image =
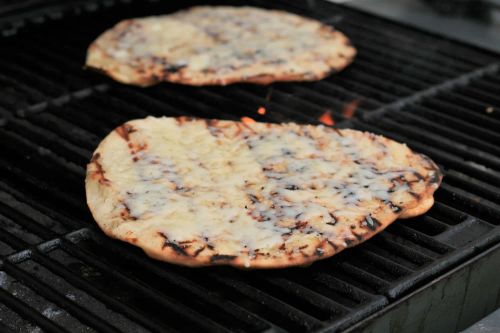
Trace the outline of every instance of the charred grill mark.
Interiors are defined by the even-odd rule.
[[[179,241],[178,244],[189,244],[195,242],[195,240],[187,240],[183,241]]]
[[[237,257],[234,255],[216,254],[211,256],[210,261],[212,263],[222,261],[230,261],[235,259]]]
[[[377,219],[372,217],[369,215],[365,217],[364,223],[370,230],[375,231],[381,224]]]
[[[420,194],[416,193],[412,191],[407,192],[413,197],[418,200],[420,200],[421,197]]]
[[[178,125],[182,125],[187,122],[194,120],[194,117],[182,116],[178,117],[175,118],[175,119],[178,124]]]
[[[307,243],[306,245],[300,246],[299,249],[300,250],[304,249],[308,247]]]
[[[285,189],[292,191],[299,190],[300,188],[298,186],[294,185],[289,185],[285,186]]]
[[[137,131],[130,125],[128,124],[123,124],[115,129],[115,130],[119,136],[121,136],[124,140],[128,142],[130,139],[130,134]]]
[[[162,68],[162,72],[165,74],[174,74],[178,72],[182,69],[188,66],[186,64],[178,65],[168,64],[164,67]]]
[[[164,247],[169,247],[173,250],[178,254],[184,256],[188,256],[188,254],[185,250],[185,247],[181,246],[174,242],[171,242],[165,234],[161,232],[158,232],[159,235],[164,238],[164,244],[162,245],[162,249],[166,248]]]
[[[332,221],[326,223],[326,224],[334,226],[332,225],[335,225],[337,222],[337,218],[333,213],[329,212],[329,214],[332,219]]]
[[[204,249],[205,251],[206,246],[201,246],[203,247],[199,248],[194,252],[193,257],[197,257]]]
[[[393,203],[393,202],[388,200],[384,200],[383,203],[389,207],[393,212],[397,213],[401,211],[401,208]]]
[[[242,131],[243,130],[241,126],[245,127],[247,129],[253,134],[257,134],[258,133],[247,124],[244,122],[237,122],[236,124],[238,128],[238,130],[236,134],[236,136],[240,134]],[[249,146],[250,149],[253,147]],[[247,144],[249,144],[248,141]]]
[[[279,248],[279,250],[285,250],[286,248],[286,247],[285,243],[282,243]]]
[[[343,135],[340,130],[336,128],[332,128],[332,130],[336,132],[339,136],[343,137]]]
[[[439,168],[428,156],[421,154],[420,153],[420,157],[426,162],[427,162],[427,165],[422,166],[427,170],[432,171],[436,171],[439,173],[440,173],[440,169]]]
[[[134,152],[135,153],[140,152],[138,151],[142,151],[146,149],[147,149],[148,146],[147,143],[143,143],[143,144],[138,145],[134,148],[136,148]]]
[[[96,167],[97,170],[95,172],[99,179],[99,183],[105,185],[109,185],[109,181],[110,182],[105,176],[105,172],[102,166],[99,162],[100,157],[101,157],[100,153],[95,153],[97,154],[94,154],[91,160],[91,164],[92,162]]]
[[[209,132],[213,137],[217,138],[222,131],[217,125],[219,122],[219,120],[213,119],[206,119],[205,122],[207,128]]]
[[[249,197],[251,202],[253,203],[251,204],[254,204],[258,202],[259,202],[259,200],[256,196],[252,194],[248,194],[248,198]]]
[[[306,221],[299,221],[294,225],[296,226],[291,229],[295,230],[299,230],[302,231],[308,224],[308,222]]]
[[[122,204],[124,207],[124,211],[121,212],[120,215],[123,218],[129,220],[137,220],[137,218],[131,215],[131,212],[129,207],[126,203],[122,202]]]
[[[424,179],[424,177],[418,172],[414,171],[413,174],[417,179],[419,181]]]
[[[359,242],[361,242],[363,240],[363,236],[353,231],[352,232],[352,233],[358,241]]]
[[[333,248],[335,253],[337,252],[338,248],[332,241],[328,240],[327,239],[328,244]]]

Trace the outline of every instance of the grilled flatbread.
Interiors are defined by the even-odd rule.
[[[161,81],[166,81],[192,85],[224,85],[236,82],[247,82],[261,84],[266,84],[276,81],[308,81],[322,79],[330,73],[339,71],[351,63],[356,51],[344,34],[319,22],[282,11],[258,9],[250,7],[201,6],[192,8],[169,15],[124,20],[97,38],[89,47],[86,62],[87,66],[101,71],[120,82],[142,86],[148,86]]]
[[[151,257],[173,263],[190,266],[223,265],[251,268],[274,268],[305,264],[332,256],[346,248],[361,243],[381,231],[398,218],[408,218],[425,213],[433,204],[433,193],[441,183],[441,174],[438,167],[427,157],[413,152],[405,145],[374,134],[347,129],[339,130],[323,126],[234,122],[185,118],[149,118],[127,122],[108,135],[97,148],[87,170],[86,186],[87,202],[98,224],[107,235],[139,246]]]

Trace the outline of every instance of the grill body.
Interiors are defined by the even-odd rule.
[[[321,1],[253,1],[249,4],[287,10],[335,25],[350,37],[360,53],[351,68],[319,82],[275,84],[269,87],[242,85],[223,87],[189,87],[167,84],[144,89],[120,85],[98,74],[82,70],[86,48],[97,35],[121,19],[171,12],[200,2],[112,1],[79,1],[63,6],[57,4],[24,14],[14,7],[3,19],[0,59],[0,280],[0,330],[30,332],[39,329],[49,332],[164,332],[168,331],[239,332],[336,332],[346,330],[431,332],[437,327],[443,332],[464,328],[500,305],[500,287],[493,273],[499,256],[500,228],[500,98],[500,75],[497,55],[350,9]],[[241,271],[225,267],[194,269],[174,266],[148,259],[140,250],[105,237],[97,228],[85,204],[84,188],[85,166],[99,141],[111,130],[127,120],[154,115],[178,116],[182,115],[235,120],[247,115],[259,121],[313,123],[326,111],[330,111],[338,126],[372,131],[396,139],[433,158],[445,172],[444,184],[436,193],[436,205],[424,216],[396,223],[366,243],[308,267],[273,271]],[[268,112],[263,116],[256,111],[264,105]],[[345,111],[356,105],[354,116]]]

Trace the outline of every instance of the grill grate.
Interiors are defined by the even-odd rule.
[[[81,69],[87,45],[102,31],[121,18],[173,11],[172,3],[154,2],[140,5],[111,1],[109,7],[89,7],[78,16],[34,25],[27,22],[18,34],[0,41],[6,50],[0,56],[0,150],[0,230],[0,329],[30,332],[38,328],[50,332],[218,331],[261,332],[341,330],[369,316],[491,245],[500,242],[500,162],[497,148],[500,102],[495,93],[500,85],[500,74],[492,54],[423,33],[343,7],[321,2],[275,1],[271,6],[311,16],[338,27],[351,37],[360,53],[354,64],[345,71],[320,82],[296,84],[275,84],[269,87],[238,85],[226,87],[195,88],[165,84],[146,89],[126,87]],[[139,249],[105,238],[93,223],[85,203],[83,184],[85,166],[97,144],[109,131],[127,120],[153,115],[189,115],[233,119],[248,116],[261,121],[318,123],[318,116],[330,110],[339,125],[374,131],[402,141],[435,159],[447,173],[444,184],[436,194],[437,203],[425,216],[397,223],[366,243],[310,267],[260,272],[244,272],[225,267],[194,270],[149,260]],[[342,111],[357,106],[353,119]],[[263,116],[255,112],[263,105],[269,111]],[[252,2],[265,7],[270,5],[262,0]],[[13,35],[12,25],[3,33]]]

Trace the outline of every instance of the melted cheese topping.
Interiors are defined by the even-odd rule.
[[[214,7],[207,6],[194,8],[169,15],[127,20],[122,22],[99,37],[89,50],[87,65],[102,69],[113,75],[118,75],[122,81],[155,81],[159,80],[198,81],[217,81],[222,83],[238,75],[243,82],[249,77],[264,75],[301,75],[306,79],[311,79],[349,62],[356,52],[344,36],[319,22],[297,16],[286,12],[266,10],[248,7]]]
[[[274,256],[292,255],[299,252],[311,255],[321,242],[328,241],[344,246],[355,230],[361,233],[376,229],[376,220],[370,217],[382,207],[397,213],[427,188],[425,180],[429,172],[425,165],[411,165],[411,151],[405,146],[378,136],[349,130],[336,131],[322,126],[276,125],[257,123],[248,125],[226,121],[212,121],[149,117],[144,120],[129,122],[126,128],[114,133],[99,147],[100,165],[109,183],[117,192],[117,208],[122,211],[121,219],[113,233],[119,237],[152,233],[161,234],[169,244],[181,244],[184,252],[192,254],[197,250],[204,251],[207,247],[215,253],[232,256],[244,256],[248,266],[257,255]]]

